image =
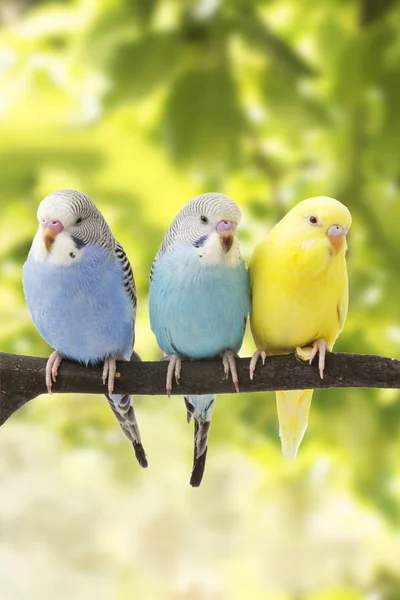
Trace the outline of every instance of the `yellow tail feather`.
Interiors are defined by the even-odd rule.
[[[295,459],[306,429],[308,422],[308,416],[310,408],[313,390],[295,390],[291,391],[276,391],[277,408],[279,421],[279,433],[281,440],[283,457],[286,459]]]

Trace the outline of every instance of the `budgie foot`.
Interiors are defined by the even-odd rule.
[[[181,359],[179,355],[175,354],[171,354],[162,358],[161,360],[169,361],[167,373],[166,384],[166,389],[168,397],[172,396],[171,395],[172,387],[172,382],[174,375],[177,386],[179,382],[181,370]]]
[[[56,380],[58,373],[58,369],[63,359],[62,355],[58,351],[54,351],[50,356],[47,362],[46,367],[46,386],[49,394],[53,393],[52,392],[52,385]]]
[[[319,360],[318,365],[321,379],[323,379],[323,374],[325,366],[325,357],[327,352],[329,352],[329,348],[325,340],[320,339],[313,343],[312,347],[303,347],[305,348],[297,347],[296,350],[296,354],[301,360],[308,361],[310,365],[318,352],[319,354]]]
[[[103,369],[102,380],[104,386],[108,378],[108,396],[112,396],[114,388],[114,384],[116,372],[116,358],[109,358],[105,360]]]
[[[254,374],[258,360],[261,357],[263,365],[265,364],[265,361],[267,357],[267,352],[264,350],[256,350],[251,358],[249,370],[250,372],[250,379],[253,380]]]
[[[226,380],[231,372],[232,379],[236,392],[239,392],[238,378],[235,360],[235,356],[234,352],[230,351],[226,351],[222,354],[222,358]]]

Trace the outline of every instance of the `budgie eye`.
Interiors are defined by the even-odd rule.
[[[318,225],[319,223],[318,217],[314,215],[310,215],[308,218],[309,223],[313,225]]]
[[[82,217],[80,217],[76,220],[75,224],[80,224],[82,221]]]
[[[200,218],[203,223],[206,224],[210,221],[209,220],[206,216],[202,215]]]

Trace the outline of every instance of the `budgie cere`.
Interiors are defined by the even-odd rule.
[[[229,198],[219,193],[207,193],[194,198],[186,204],[173,221],[167,232],[152,266],[149,303],[151,327],[159,345],[169,363],[165,390],[170,394],[174,378],[179,383],[181,359],[209,359],[221,355],[226,377],[230,372],[237,392],[238,384],[235,357],[241,346],[250,309],[250,298],[248,274],[240,252],[237,230],[241,217],[240,208]],[[204,471],[209,431],[216,395],[191,395],[185,398],[188,423],[193,416],[194,422],[194,463],[190,482],[192,486],[200,485]]]
[[[346,235],[351,224],[351,213],[342,203],[330,197],[315,197],[300,202],[276,225],[267,237],[255,250],[249,267],[252,295],[251,329],[257,348],[250,365],[250,374],[252,378],[258,359],[267,360],[267,355],[284,354],[295,351],[300,358],[311,361],[319,353],[319,372],[323,378],[326,351],[330,351],[344,325],[348,307],[348,282],[345,256],[347,247]],[[312,390],[276,391],[277,406],[283,455],[287,458],[295,458],[307,426],[312,394]]]
[[[133,352],[136,310],[136,290],[131,266],[122,246],[115,240],[105,219],[90,198],[76,190],[64,189],[49,194],[40,204],[37,213],[39,225],[23,270],[23,283],[26,300],[34,322],[41,335],[54,350],[46,365],[46,383],[49,393],[56,379],[59,366],[64,357],[87,364],[104,363],[103,374],[103,383],[107,383],[107,398],[111,408],[126,436],[132,442],[137,460],[142,467],[147,467],[147,461],[130,396],[113,394],[117,360],[130,360]]]

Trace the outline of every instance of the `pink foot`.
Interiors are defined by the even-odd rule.
[[[225,374],[227,380],[230,372],[231,373],[236,392],[239,392],[238,378],[235,360],[235,356],[234,352],[230,351],[226,351],[222,354],[222,358]]]
[[[56,380],[58,373],[58,368],[62,361],[63,357],[58,351],[54,351],[50,356],[47,362],[46,367],[46,384],[49,395],[52,393],[52,385]]]
[[[299,347],[296,348],[296,353],[298,357],[302,360],[308,360],[310,365],[318,352],[319,354],[319,359],[318,366],[321,379],[323,379],[323,375],[325,364],[325,357],[327,352],[329,352],[329,347],[324,339],[320,339],[315,341],[311,347],[307,347],[303,348]]]
[[[250,379],[253,380],[254,374],[258,360],[261,356],[263,365],[265,364],[265,361],[267,357],[267,352],[264,350],[256,350],[253,355],[251,359],[249,370],[250,372]]]
[[[177,385],[179,385],[180,376],[181,370],[181,359],[179,355],[175,354],[164,356],[161,360],[169,362],[168,366],[166,384],[166,389],[168,397],[171,397],[173,376],[175,376],[175,380]]]
[[[325,358],[326,354],[329,350],[328,346],[325,340],[320,339],[313,343],[312,350],[310,356],[309,363],[311,364],[314,357],[315,357],[318,351],[319,357],[318,365],[321,379],[323,379],[323,374],[325,366]]]
[[[103,369],[102,380],[104,386],[108,378],[108,394],[111,398],[114,388],[114,384],[116,372],[116,358],[109,358],[105,360]]]

